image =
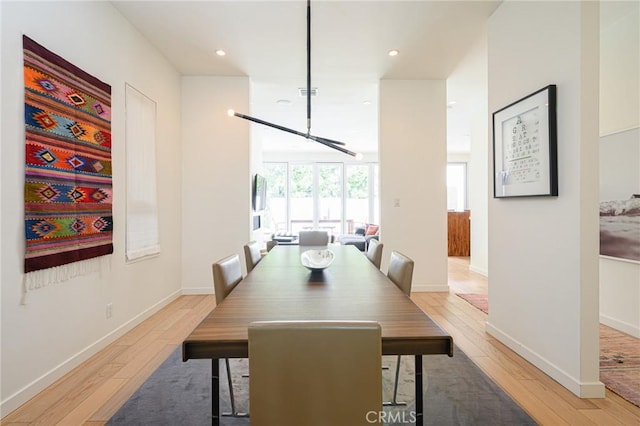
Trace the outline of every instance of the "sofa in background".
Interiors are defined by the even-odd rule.
[[[357,247],[360,251],[366,251],[368,246],[368,242],[372,239],[379,240],[379,226],[372,224],[368,224],[363,227],[357,227],[354,232],[354,234],[348,234],[342,235],[338,237],[338,242],[342,245],[353,245]]]

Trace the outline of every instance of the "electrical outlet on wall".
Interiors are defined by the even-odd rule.
[[[106,317],[107,319],[112,317],[112,303],[108,303],[106,306]]]

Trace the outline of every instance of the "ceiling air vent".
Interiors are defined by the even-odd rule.
[[[302,97],[307,97],[307,88],[299,88],[299,96]],[[313,97],[317,96],[318,90],[317,88],[311,88],[311,93],[309,94]]]

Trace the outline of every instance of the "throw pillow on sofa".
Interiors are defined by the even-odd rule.
[[[379,226],[377,225],[368,224],[366,228],[365,235],[366,236],[378,235]]]

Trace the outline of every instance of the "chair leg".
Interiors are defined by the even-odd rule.
[[[222,413],[222,416],[229,417],[249,417],[249,413],[240,413],[236,411],[234,394],[231,375],[229,359],[225,358],[226,369],[229,391],[231,407],[231,413]]]
[[[395,376],[394,388],[393,397],[392,401],[384,402],[383,401],[383,406],[405,406],[408,404],[405,402],[397,401],[397,397],[398,383],[400,369],[401,355],[397,355],[397,362]]]

